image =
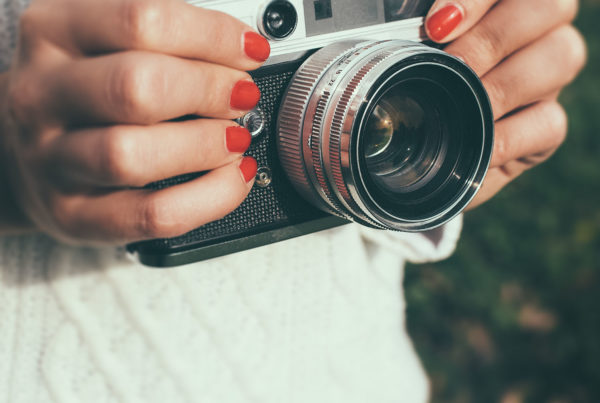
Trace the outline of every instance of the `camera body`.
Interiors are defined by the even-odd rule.
[[[265,65],[251,74],[263,94],[257,108],[239,120],[254,136],[247,154],[256,158],[259,167],[255,186],[240,207],[227,216],[177,238],[154,240],[128,245],[128,251],[146,266],[172,267],[233,253],[341,225],[353,221],[375,228],[392,230],[419,231],[439,226],[461,212],[478,190],[489,165],[493,136],[493,119],[487,96],[475,74],[458,60],[419,43],[424,39],[423,18],[434,0],[281,0],[258,2],[251,0],[194,0],[190,4],[227,12],[254,27],[271,41],[272,55]],[[201,173],[180,176],[151,184],[150,188],[159,189],[197,178]],[[472,112],[459,120],[451,116],[463,108]],[[444,104],[431,101],[438,98],[447,99]]]
[[[332,43],[357,38],[376,40],[400,39],[418,41],[425,39],[423,28],[423,18],[435,0],[257,0],[188,0],[189,4],[205,8],[217,10],[231,15],[253,27],[271,41],[271,55],[265,66],[303,59],[306,53],[326,46]],[[280,26],[268,23],[273,13],[283,19],[293,20],[288,23],[275,19]],[[285,28],[276,33],[277,28]],[[277,26],[270,30],[270,25]]]

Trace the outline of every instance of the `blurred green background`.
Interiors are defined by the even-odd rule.
[[[570,116],[570,131],[566,143],[550,161],[524,175],[484,206],[466,215],[464,233],[457,252],[451,259],[437,264],[409,267],[405,275],[408,327],[432,382],[434,402],[498,402],[505,403],[538,402],[559,403],[600,402],[600,0],[583,0],[576,24],[587,39],[589,51],[588,65],[576,82],[565,90],[561,98]]]

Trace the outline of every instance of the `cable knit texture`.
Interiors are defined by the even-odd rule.
[[[127,260],[122,249],[87,249],[67,247],[43,236],[0,238],[0,402],[20,403],[143,402],[211,402],[310,403],[425,402],[429,392],[426,377],[405,331],[402,268],[406,259],[419,262],[446,257],[454,248],[461,226],[460,218],[439,230],[424,234],[402,234],[376,231],[352,225],[185,267],[161,271],[144,268]],[[15,24],[26,3],[20,0],[3,0],[0,20],[1,67],[6,70],[15,41]]]
[[[60,245],[43,236],[0,239],[0,320],[0,401],[13,402],[332,402],[423,402],[427,400],[427,381],[404,329],[404,303],[401,293],[403,255],[426,252],[431,259],[446,255],[452,249],[438,250],[427,236],[383,233],[352,225],[181,268],[166,270],[146,269],[128,261],[121,250],[76,249]],[[453,245],[461,225],[457,220],[441,234],[446,246]]]

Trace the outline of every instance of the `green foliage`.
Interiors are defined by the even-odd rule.
[[[589,62],[585,71],[575,83],[565,90],[561,98],[570,116],[569,138],[559,152],[546,164],[525,174],[489,203],[466,216],[463,237],[456,254],[446,262],[407,268],[406,285],[409,330],[432,380],[435,402],[600,402],[600,79],[600,2],[596,0],[583,1],[577,24],[587,38],[589,50]]]

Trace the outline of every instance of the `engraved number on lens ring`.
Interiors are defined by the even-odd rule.
[[[256,182],[255,182],[259,187],[264,188],[269,187],[272,182],[272,173],[270,169],[266,167],[262,167],[258,169],[256,177]]]

